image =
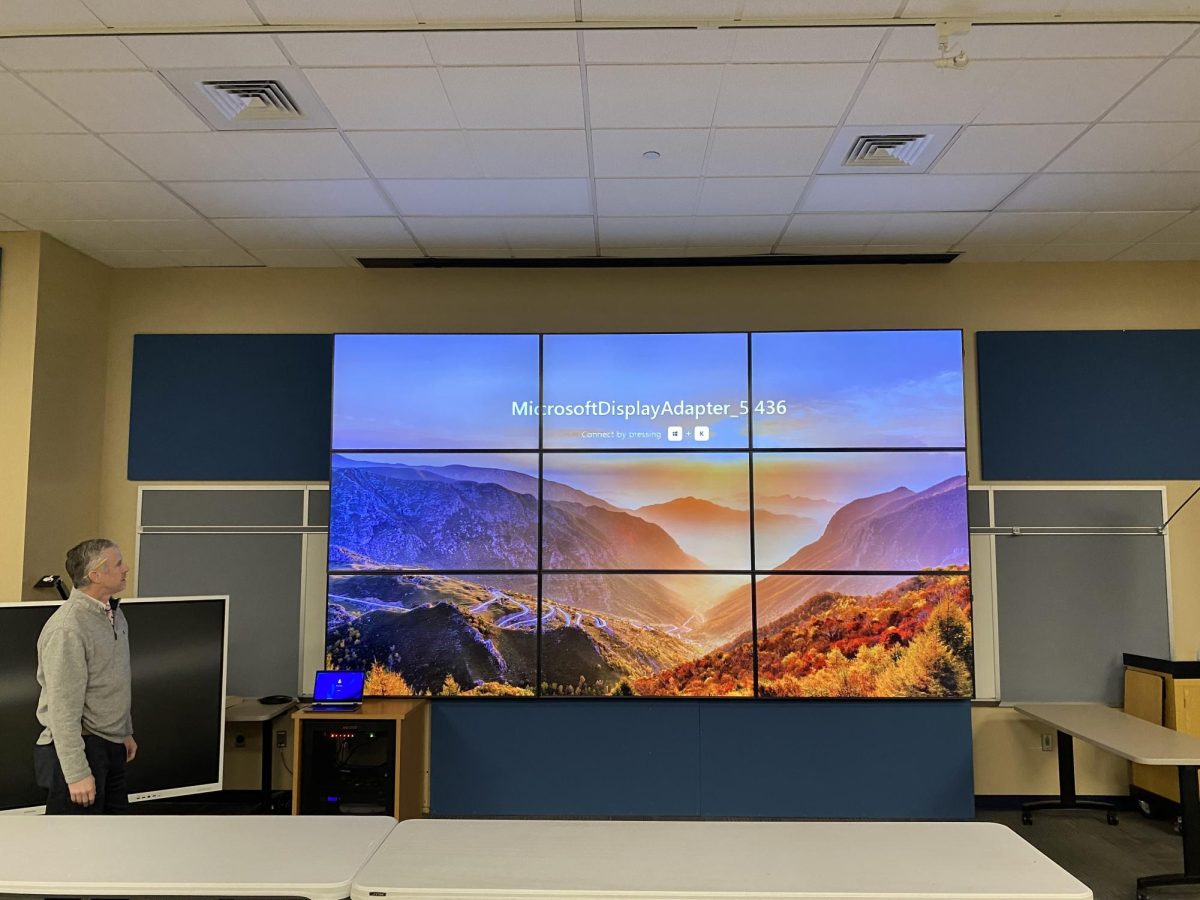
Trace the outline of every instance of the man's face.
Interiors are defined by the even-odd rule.
[[[125,587],[127,574],[129,570],[122,558],[119,548],[111,547],[103,552],[103,562],[91,570],[88,577],[92,583],[113,594],[117,593]]]

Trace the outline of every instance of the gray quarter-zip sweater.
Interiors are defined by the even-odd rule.
[[[84,750],[82,735],[86,732],[118,744],[132,733],[128,627],[122,611],[118,607],[111,625],[103,603],[76,589],[46,623],[38,639],[38,681],[41,688],[37,716],[44,729],[37,744],[53,743],[67,783],[74,783],[92,774]]]

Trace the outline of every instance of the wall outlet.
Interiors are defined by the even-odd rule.
[[[1041,750],[1043,751],[1050,752],[1054,750],[1054,737],[1052,733],[1041,733]]]
[[[276,748],[287,748],[287,732],[283,730],[275,731],[275,744]]]

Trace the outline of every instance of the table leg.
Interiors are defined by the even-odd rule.
[[[269,814],[271,810],[273,791],[273,720],[269,719],[262,723],[261,775],[260,788],[263,811]]]
[[[1147,888],[1164,886],[1200,885],[1200,790],[1198,786],[1196,765],[1182,765],[1178,767],[1184,860],[1184,873],[1144,877],[1137,880],[1137,900],[1148,900]]]
[[[1101,801],[1081,800],[1077,797],[1074,768],[1073,741],[1072,735],[1057,731],[1058,769],[1060,795],[1058,800],[1037,801],[1029,802],[1022,805],[1022,823],[1030,826],[1033,820],[1032,813],[1036,810],[1070,809],[1075,810],[1102,810],[1106,812],[1108,825],[1117,825],[1119,821],[1117,807],[1113,804]]]

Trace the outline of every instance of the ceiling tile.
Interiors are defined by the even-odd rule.
[[[459,124],[444,91],[437,71],[433,69],[409,68],[318,69],[304,69],[304,73],[340,126],[348,130],[415,129],[439,129],[458,128]]]
[[[738,0],[689,0],[685,4],[675,0],[580,0],[584,21],[601,20],[708,20],[731,21],[736,17],[739,4]]]
[[[579,61],[578,42],[574,31],[563,30],[535,31],[448,31],[427,33],[426,39],[429,50],[437,64],[445,66],[487,66],[510,65],[526,66],[545,65],[577,65]]]
[[[791,28],[745,29],[735,32],[736,41],[730,61],[741,63],[834,62],[870,61],[887,29],[880,28],[857,28]]]
[[[336,4],[325,0],[255,0],[256,6],[268,24],[276,25],[319,24],[342,25],[396,25],[409,26],[418,24],[408,4],[394,0],[337,0]]]
[[[1193,212],[1182,217],[1162,230],[1148,236],[1148,241],[1156,243],[1164,242],[1171,243],[1200,243],[1200,212]]]
[[[411,0],[411,4],[420,22],[473,22],[514,21],[537,22],[575,22],[575,0]]]
[[[510,250],[493,247],[478,248],[466,247],[450,247],[428,246],[425,253],[431,258],[513,258]]]
[[[82,219],[181,219],[196,218],[196,213],[160,185],[147,182],[69,182],[49,183],[0,183],[0,214],[17,220]]]
[[[648,248],[615,246],[601,247],[600,256],[607,258],[681,258],[687,256],[688,251],[685,247],[673,248]]]
[[[174,182],[169,186],[202,213],[209,218],[265,217],[382,216],[391,215],[392,211],[369,180],[327,180],[323,181],[205,182]]]
[[[345,135],[376,178],[479,178],[482,173],[468,144],[466,133],[459,131],[352,131]]]
[[[766,128],[744,129],[722,128],[713,130],[705,173],[710,176],[773,175],[807,175],[813,172],[834,132],[832,128]]]
[[[695,65],[589,66],[587,72],[591,125],[595,128],[671,128],[708,127],[712,124],[723,67],[718,65]]]
[[[110,143],[157,179],[167,181],[298,180],[309,179],[363,178],[366,174],[343,139],[334,132],[276,132],[214,132],[202,134],[128,134],[107,136]]]
[[[1135,23],[1107,24],[973,25],[969,33],[955,39],[973,61],[989,59],[1012,59],[1167,56],[1183,43],[1192,32],[1194,26],[1183,24]],[[932,26],[922,25],[894,29],[879,57],[884,60],[934,60],[938,55],[936,32]]]
[[[458,248],[507,248],[507,240],[504,227],[504,220],[498,217],[441,217],[435,218],[405,217],[404,221],[419,243],[427,249],[434,247],[443,250]]]
[[[178,35],[128,36],[122,39],[126,46],[150,68],[160,69],[274,66],[288,66],[289,62],[270,35],[221,34],[217,35]]]
[[[1176,53],[1180,56],[1200,56],[1200,30],[1195,36]]]
[[[0,4],[0,31],[34,31],[78,28],[83,29],[101,28],[104,24],[91,13],[81,0],[3,0]]]
[[[306,250],[258,250],[254,255],[269,267],[321,268],[349,267],[352,263],[334,250],[322,249],[310,249]]]
[[[531,129],[546,128],[582,128],[584,124],[582,87],[579,67],[529,67],[468,68],[441,69],[441,76],[452,107],[463,128]]]
[[[999,212],[990,214],[987,219],[962,240],[963,245],[994,243],[1028,244],[1048,242],[1058,237],[1085,219],[1085,214],[1074,212],[1042,213],[1019,213]]]
[[[1164,168],[1169,171],[1184,171],[1193,172],[1200,171],[1200,141],[1171,159]]]
[[[185,250],[226,250],[234,247],[233,241],[207,221],[192,218],[191,220],[50,220],[30,222],[31,227],[47,232],[67,244],[87,252],[94,250],[131,252],[157,250],[162,251]]]
[[[889,19],[897,15],[903,4],[903,0],[743,0],[741,19],[748,20],[804,18],[821,19],[856,18],[882,18]]]
[[[888,217],[871,214],[846,215],[842,214],[801,214],[793,217],[781,241],[781,246],[860,244],[865,245],[877,235]]]
[[[85,0],[91,11],[110,27],[259,25],[260,20],[245,0],[205,0],[199,3],[192,0]]]
[[[134,252],[102,251],[92,251],[87,255],[111,268],[159,268],[172,267],[176,265],[175,261],[160,251]]]
[[[1021,182],[1023,176],[1005,175],[921,175],[878,175],[814,176],[802,204],[802,209],[807,212],[870,211],[889,212],[944,211],[970,211],[991,210]]]
[[[1200,92],[1195,88],[1200,81],[1200,58],[1170,59],[1141,84],[1106,117],[1106,121],[1132,121],[1143,122],[1200,121]]]
[[[693,246],[685,249],[684,255],[693,258],[720,258],[732,256],[752,256],[767,255],[771,253],[772,243],[764,243],[730,247],[701,245]]]
[[[709,129],[599,129],[592,132],[593,165],[596,177],[698,177],[701,173],[709,138]],[[647,159],[642,155],[649,151],[659,152],[660,156],[655,159]]]
[[[652,61],[659,64],[672,63],[720,63],[729,60],[737,35],[730,30],[702,29],[654,29],[644,30],[583,31],[583,36],[586,61],[590,63],[618,63],[637,64]]]
[[[545,249],[560,248],[575,249],[594,246],[595,237],[594,220],[590,217],[514,218],[503,219],[502,224],[510,249]]]
[[[1082,133],[1087,126],[1082,124],[1040,124],[1036,125],[973,125],[962,130],[958,137],[933,167],[932,171],[941,174],[1029,173],[1039,171],[1071,142]]]
[[[949,245],[960,240],[983,220],[986,214],[977,212],[957,213],[939,213],[900,213],[885,217],[880,228],[870,240],[872,244],[900,245],[937,244]]]
[[[1200,123],[1141,123],[1135,124],[1101,123],[1094,126],[1079,140],[1049,166],[1048,171],[1075,172],[1130,172],[1162,170],[1170,168],[1171,162],[1200,141]]]
[[[875,66],[847,121],[854,123],[957,123],[996,124],[1090,122],[1100,116],[1154,66],[1156,61],[1145,59],[977,61],[964,70],[947,74],[927,62],[880,63]]]
[[[808,179],[801,177],[750,178],[706,178],[701,188],[697,214],[702,216],[763,215],[791,214]]]
[[[0,40],[0,64],[15,72],[62,70],[142,69],[143,65],[117,37],[44,37],[40,38],[9,38]]]
[[[422,250],[415,247],[381,248],[348,248],[335,250],[351,267],[360,268],[359,258],[420,258],[425,255]]]
[[[728,248],[743,246],[755,247],[774,244],[788,221],[787,216],[764,215],[760,216],[716,216],[696,217],[692,219],[688,247],[718,247]]]
[[[11,231],[21,231],[26,230],[24,227],[9,219],[0,216],[0,232]]]
[[[0,72],[0,133],[16,134],[29,133],[80,133],[86,131],[82,126],[36,92],[21,82],[13,75]]]
[[[643,179],[596,179],[596,203],[598,215],[611,217],[630,216],[689,216],[694,214],[701,180],[684,178],[668,179],[647,178]]]
[[[449,178],[478,177],[482,175],[464,131],[368,132],[350,132],[346,135],[373,174],[379,178]]]
[[[0,136],[0,181],[146,181],[148,177],[95,136],[73,135],[22,135]]]
[[[973,13],[977,14],[981,11],[980,0],[908,0],[902,11],[902,17],[910,18],[962,17]],[[988,14],[996,16],[1007,15],[1026,15],[1031,16],[1053,14],[1059,12],[1065,0],[981,0],[987,4],[985,8]]]
[[[593,258],[597,256],[594,246],[575,248],[564,247],[554,248],[521,248],[510,251],[512,258],[555,258],[559,259],[572,258]]]
[[[414,246],[412,240],[397,217],[351,217],[252,219],[216,219],[214,224],[248,250],[295,250],[329,248],[335,249],[352,248],[390,248]]]
[[[1200,173],[1169,173],[1165,174],[1045,174],[1034,176],[1003,204],[1006,209],[1112,211],[1185,210],[1200,206]]]
[[[586,179],[553,179],[431,180],[389,180],[381,182],[405,216],[440,215],[454,216],[519,215],[591,215],[589,184]]]
[[[692,217],[600,217],[598,221],[600,247],[604,248],[625,247],[629,248],[676,247],[686,247],[692,231]]]
[[[1185,243],[1171,244],[1143,243],[1136,244],[1115,257],[1116,261],[1169,261],[1200,260],[1200,242],[1189,244]]]
[[[398,67],[432,65],[433,61],[422,33],[360,33],[328,32],[305,34],[280,34],[277,38],[294,62],[301,67],[355,67],[378,66]]]
[[[770,126],[833,125],[840,120],[866,69],[866,65],[849,63],[794,65],[732,65],[727,68],[721,88],[715,120],[717,126]]]
[[[1155,236],[1168,226],[1182,218],[1186,214],[1176,211],[1164,212],[1089,212],[1080,223],[1071,227],[1056,238],[1056,242],[1078,245],[1090,243],[1130,243]]]
[[[585,178],[589,176],[588,152],[585,132],[581,130],[530,130],[526,131],[476,131],[467,133],[467,139],[484,177],[538,177],[545,178],[578,177]]]
[[[960,254],[954,262],[958,264],[963,263],[999,263],[1024,261],[1027,255],[1039,249],[1041,245],[1033,244],[982,244],[954,249]]]
[[[1128,241],[1116,243],[1093,243],[1085,244],[1053,243],[1040,246],[1026,254],[1024,261],[1031,262],[1097,262],[1109,260],[1130,246]]]
[[[155,74],[148,72],[81,72],[77,73],[32,73],[25,76],[31,84],[96,133],[141,132],[181,132],[210,130],[204,121]]]
[[[258,266],[262,265],[257,259],[244,251],[236,247],[226,250],[165,251],[177,266],[188,267],[242,267]]]

